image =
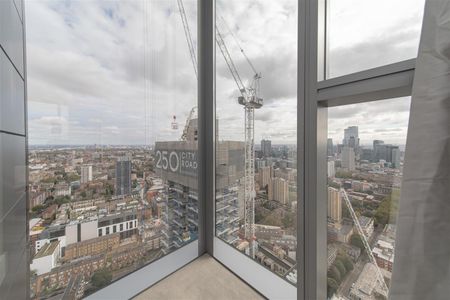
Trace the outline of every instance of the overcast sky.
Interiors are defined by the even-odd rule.
[[[187,116],[197,101],[196,80],[189,54],[179,13],[175,0],[103,1],[57,1],[27,0],[26,5],[29,108],[29,132],[30,144],[143,144],[158,141],[179,139]],[[262,0],[254,1],[218,1],[217,8],[219,20],[225,20],[258,71],[262,73],[261,95],[264,99],[264,106],[256,112],[255,134],[257,143],[263,137],[272,139],[274,143],[296,143],[296,102],[297,0]],[[417,51],[423,0],[381,0],[377,1],[335,0],[331,2],[330,26],[329,76],[339,76],[364,69],[415,57]],[[362,145],[376,138],[392,143],[404,144],[409,110],[409,98],[329,109],[329,136],[338,141],[342,140],[344,128],[351,125],[359,125]],[[244,110],[237,102],[238,91],[219,51],[217,61],[217,111],[220,139],[243,140]],[[219,25],[231,54],[244,82],[248,80],[253,74],[228,30],[221,21]],[[196,1],[183,0],[195,44],[196,42]],[[170,126],[174,115],[179,126],[176,131]]]

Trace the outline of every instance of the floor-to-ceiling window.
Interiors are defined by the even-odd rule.
[[[320,271],[326,280],[321,287],[327,286],[327,297],[334,299],[384,299],[388,297],[396,246],[396,221],[398,213],[410,106],[412,81],[414,73],[414,60],[418,51],[424,0],[412,1],[379,1],[371,3],[358,1],[324,1],[319,9],[319,27],[325,30],[318,32],[319,59],[318,78],[326,80],[318,82],[317,107],[318,189],[317,193],[318,209],[328,211],[319,222],[327,225],[318,233],[321,239],[326,238],[327,244],[326,257],[321,257],[326,262]]]
[[[302,202],[297,193],[297,1],[258,1],[217,1],[215,30],[216,36],[216,119],[215,168],[216,172],[215,187],[215,237],[229,246],[226,250],[231,254],[244,255],[251,259],[250,264],[257,264],[292,287],[297,286],[297,204]],[[273,281],[272,293],[262,293],[272,298],[278,294],[274,291],[283,286]]]
[[[195,240],[214,241],[211,254],[268,298],[299,299],[347,298],[382,297],[387,295],[395,250],[395,229],[415,58],[417,52],[423,1],[376,2],[309,0],[201,1],[200,5],[215,7],[214,25],[215,65],[196,65],[209,55],[197,49],[197,32],[197,0],[92,1],[31,1],[27,1],[29,166],[30,290],[35,298],[99,296],[109,298],[113,296],[128,298],[136,293],[169,273],[168,262],[146,273],[139,272],[193,245]],[[214,95],[209,95],[216,113],[209,123],[202,113],[207,105],[197,106],[197,76],[202,68],[215,71]],[[209,180],[216,189],[202,200],[206,187],[197,182],[206,169],[216,171]],[[214,162],[198,157],[198,142],[202,149],[214,147]],[[204,219],[212,217],[214,235],[204,234]],[[215,133],[205,139],[200,130],[215,127]],[[180,266],[189,260],[171,259]],[[214,207],[205,212],[209,202],[214,202]]]
[[[396,219],[398,213],[410,103],[409,97],[392,99],[333,107],[328,109],[327,180],[327,284],[329,297],[334,295],[354,299],[369,297],[387,297],[395,255]]]
[[[197,1],[100,1],[27,1],[28,90],[29,158],[29,213],[31,269],[30,284],[31,296],[40,299],[64,295],[73,299],[89,295],[158,259],[196,240],[198,236],[197,137],[197,91],[196,64],[191,59],[190,50],[196,51]]]

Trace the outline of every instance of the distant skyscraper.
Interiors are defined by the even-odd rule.
[[[333,222],[337,223],[341,223],[342,219],[342,201],[341,196],[338,189],[332,187],[328,187],[328,216]]]
[[[400,151],[399,147],[396,147],[392,149],[392,161],[391,161],[393,169],[394,168],[400,168]]]
[[[373,157],[373,150],[369,148],[364,148],[362,149],[361,150],[361,154],[360,158],[361,160],[372,161]]]
[[[261,188],[265,188],[266,186],[270,186],[272,181],[273,172],[273,168],[271,166],[267,166],[259,169],[259,183]]]
[[[269,186],[268,200],[274,200],[283,204],[288,204],[289,190],[288,182],[284,179],[276,177],[272,179],[272,183]]]
[[[355,170],[355,152],[353,148],[347,146],[342,149],[342,167],[350,171],[351,171]]]
[[[262,155],[265,157],[271,157],[272,150],[271,143],[271,142],[272,141],[263,139],[262,141],[261,139],[261,147]]]
[[[397,146],[389,144],[384,144],[384,142],[379,140],[374,140],[373,143],[374,151],[373,149],[374,162],[379,162],[377,161],[383,160],[391,163],[393,168],[399,168],[400,164],[400,151],[399,146]]]
[[[262,168],[266,166],[266,161],[262,159],[257,158],[255,161],[256,172],[257,171],[258,171]]]
[[[373,157],[372,161],[374,162],[378,162],[380,159],[384,159],[385,154],[381,152],[383,152],[382,146],[384,143],[384,141],[380,140],[374,140],[373,143]]]
[[[87,183],[91,181],[92,181],[92,166],[81,166],[81,184]]]
[[[130,195],[131,193],[131,161],[129,157],[125,156],[126,157],[121,157],[117,159],[116,165],[116,169],[115,173],[116,177],[115,182],[116,182],[115,187],[115,195],[118,196]]]
[[[351,126],[345,129],[344,130],[344,138],[343,142],[344,146],[348,146],[354,148],[354,149],[358,149],[359,147],[359,133],[358,126]]]
[[[332,177],[331,178],[335,176],[335,162],[333,161],[328,161],[327,164],[327,171],[328,177]]]
[[[333,142],[332,138],[328,138],[327,143],[327,156],[333,156],[334,153],[333,148]]]

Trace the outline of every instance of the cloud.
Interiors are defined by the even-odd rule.
[[[197,103],[197,86],[176,1],[27,1],[27,43],[30,143],[104,144],[135,144],[152,143],[157,140],[178,140],[189,112]],[[264,99],[264,106],[255,112],[255,140],[270,136],[274,143],[295,143],[297,123],[297,73],[303,70],[297,70],[297,0],[276,1],[259,0],[255,1],[218,1],[217,10],[219,25],[230,53],[244,83],[248,84],[254,73],[240,50],[241,46],[258,72],[262,72],[261,95]],[[417,8],[424,0],[413,0],[410,5],[384,0],[373,2],[354,0],[343,0],[332,4],[330,47],[330,70],[332,75],[340,75],[414,56],[417,49],[420,13]],[[343,129],[351,125],[360,125],[361,138],[368,141],[375,137],[382,137],[387,141],[404,142],[409,111],[409,100],[329,108],[329,135],[337,140],[342,139]],[[239,92],[220,52],[217,48],[216,105],[220,139],[244,140],[244,108],[236,102]],[[184,1],[193,40],[197,42],[196,1]],[[172,129],[171,124],[174,114],[179,122],[179,130]],[[389,6],[391,13],[380,22],[380,16]]]

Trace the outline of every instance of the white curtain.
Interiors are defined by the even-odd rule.
[[[394,264],[389,299],[398,300],[450,299],[450,0],[427,0],[426,4],[421,38],[413,86],[410,119],[407,139],[405,163],[401,193]]]

